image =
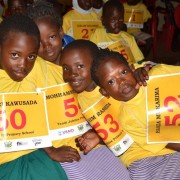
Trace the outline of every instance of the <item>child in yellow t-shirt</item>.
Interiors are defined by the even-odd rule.
[[[73,5],[73,10],[70,11],[66,13],[63,17],[63,28],[65,33],[71,36],[75,39],[89,39],[90,34],[93,32],[96,27],[101,25],[101,21],[99,20],[97,15],[92,9],[92,1],[90,0],[74,0],[72,1]]]
[[[27,11],[27,15],[34,20],[38,27],[40,31],[41,39],[40,47],[38,53],[38,55],[44,59],[53,63],[59,65],[62,48],[63,48],[70,42],[74,40],[73,38],[65,34],[64,34],[62,26],[62,19],[61,14],[56,12],[53,8],[53,4],[49,2],[42,0],[37,0],[33,5],[29,6],[29,7]]]
[[[80,105],[82,111],[89,107],[103,96],[99,93],[99,89],[91,78],[90,72],[91,64],[96,55],[98,51],[98,47],[90,41],[86,40],[75,40],[69,44],[63,49],[61,59],[61,65],[63,69],[63,76],[64,80],[70,84],[74,91],[78,93],[78,101]],[[105,145],[101,143],[101,145],[93,149],[89,155],[89,156],[85,155],[84,157],[83,153],[84,152],[80,153],[81,159],[84,161],[79,161],[79,165],[77,163],[73,162],[69,168],[72,167],[67,174],[67,167],[67,164],[61,164],[65,168],[67,175],[68,173],[69,175],[71,171],[76,169],[75,167],[78,165],[80,171],[81,165],[83,169],[85,165],[88,166],[88,171],[84,172],[81,169],[81,179],[130,179],[127,169],[123,165],[119,159],[119,158],[114,156],[114,155]],[[88,135],[86,134],[84,135],[89,137],[89,139],[93,139],[93,130],[88,131]],[[76,175],[71,173],[74,179],[79,179]],[[119,105],[115,100],[114,102],[118,108]],[[90,147],[93,148],[93,143]],[[94,172],[93,174],[88,172]]]
[[[104,48],[108,48],[114,51],[120,52],[125,57],[129,64],[132,64],[136,62],[144,60],[144,57],[142,53],[137,45],[135,40],[133,36],[128,33],[124,31],[124,9],[122,3],[112,0],[113,1],[108,1],[104,4],[103,8],[102,19],[102,23],[105,27],[97,28],[93,33],[90,38],[91,41],[98,45],[98,47]]]
[[[31,19],[26,16],[20,15],[14,15],[5,18],[0,25],[0,93],[32,92],[36,92],[36,88],[50,86],[63,82],[62,78],[61,69],[59,66],[53,65],[48,62],[43,60],[37,56],[38,51],[40,44],[40,34],[37,26]],[[62,179],[67,180],[67,176],[62,168],[59,163],[51,159],[49,155],[37,147],[38,148],[34,149],[0,153],[0,179],[5,179],[12,180],[16,179],[20,180],[29,179]],[[7,132],[5,127],[1,125],[1,132],[7,133],[11,134],[12,128],[10,128]],[[27,145],[26,140],[18,140],[22,146]],[[9,139],[2,139],[11,143],[16,147],[16,143]],[[34,120],[29,116],[31,118],[25,118],[27,123]],[[22,129],[17,128],[16,131],[20,133]],[[7,110],[7,114],[3,115],[9,116],[9,112]],[[17,104],[16,108],[22,108],[18,106]],[[40,130],[43,128],[39,127],[37,128]],[[5,120],[3,117],[1,121]],[[1,104],[1,110],[2,108],[2,102]],[[6,99],[5,97],[2,99]],[[19,122],[18,125],[19,128]]]
[[[162,142],[151,144],[147,143],[147,131],[148,125],[147,126],[146,92],[144,87],[136,88],[137,83],[135,78],[132,72],[123,56],[116,52],[110,51],[106,49],[105,50],[101,50],[96,58],[93,62],[91,70],[92,77],[96,84],[100,86],[100,92],[105,96],[112,97],[117,100],[121,101],[122,105],[119,110],[119,120],[122,127],[134,140],[134,142],[127,151],[122,154],[121,157],[122,162],[127,166],[130,173],[131,179],[139,179],[143,180],[150,179],[178,179],[180,175],[179,165],[177,166],[175,165],[180,164],[180,143],[172,143]],[[153,76],[180,72],[180,66],[173,66],[161,64],[156,64],[148,74]],[[163,117],[158,120],[163,121]],[[148,86],[149,85],[154,82],[149,82]],[[158,89],[160,86],[154,86]],[[154,97],[157,98],[156,94]]]
[[[95,44],[90,41],[86,40],[75,40],[66,46],[63,50],[61,58],[61,65],[63,69],[63,76],[64,80],[70,84],[74,91],[78,93],[78,101],[83,112],[93,104],[99,100],[102,96],[99,91],[99,87],[93,81],[90,74],[91,64],[93,60],[96,56],[99,50]],[[104,169],[101,179],[116,179],[127,179],[128,175],[126,169],[125,170],[120,161],[117,162],[117,158],[109,151],[106,150],[109,149],[105,146],[102,146],[95,148],[94,144],[90,144],[90,149],[94,149],[91,151],[99,162],[98,168],[95,164],[94,168],[99,170]],[[84,134],[83,137],[86,137],[90,142],[93,138],[96,142],[94,134],[91,129],[91,131]],[[121,104],[115,100],[111,98],[105,101],[113,103],[113,107],[117,109]],[[95,179],[94,175],[95,173],[97,180],[100,174],[94,170],[94,174],[91,175],[91,179]],[[144,72],[141,82],[145,83],[144,80],[144,76],[146,77],[147,73],[142,68],[142,72]],[[108,161],[108,164],[105,164],[101,167],[101,165],[106,161]],[[99,155],[101,150],[105,155]],[[110,172],[109,166],[113,167]],[[93,160],[89,158],[89,163]],[[79,148],[83,150],[82,146]],[[84,151],[85,154],[88,151]],[[121,173],[116,174],[120,171]],[[92,166],[88,168],[93,168]],[[99,141],[99,139],[96,140]],[[84,161],[85,164],[85,158]]]
[[[143,53],[145,57],[149,54],[148,53],[152,46],[152,37],[149,33],[145,32],[148,31],[144,29],[146,29],[146,24],[150,23],[150,18],[151,20],[152,16],[146,6],[142,1],[143,0],[127,0],[127,2],[123,3],[124,9],[124,22],[126,23],[127,27],[127,32],[133,35],[135,38]]]
[[[123,166],[123,165],[119,163],[119,159],[115,158],[113,154],[109,150],[108,148],[100,148],[96,151],[92,152],[92,154],[88,156],[84,155],[76,146],[75,139],[80,136],[80,132],[76,132],[77,134],[68,138],[61,139],[53,142],[53,147],[49,148],[47,152],[54,152],[58,158],[58,159],[65,171],[69,179],[100,179],[103,175],[103,170],[99,171],[97,167],[98,163],[101,168],[105,163],[105,161],[100,161],[102,155],[108,159],[112,159],[112,163],[106,165],[105,168],[107,172],[106,177],[111,177],[110,172],[112,170],[110,164],[114,164],[117,169],[115,175],[113,173],[113,177],[120,177],[118,173],[119,171],[123,171],[123,167],[125,170],[124,175],[125,179],[130,179],[127,175],[127,170]],[[38,55],[42,57],[46,60],[54,63],[59,62],[61,55],[62,37],[61,19],[58,19],[56,13],[54,13],[51,6],[45,2],[41,1],[34,3],[34,5],[28,9],[28,15],[34,20],[38,27],[40,31],[41,39],[40,49],[39,50]],[[66,110],[73,111],[75,106],[74,102],[70,102],[65,105]],[[98,152],[101,156],[95,159],[93,158]],[[88,169],[84,169],[84,166],[89,166]],[[68,124],[68,121],[62,120],[65,122]],[[94,173],[92,176],[92,171]]]
[[[104,0],[93,0],[92,4],[93,3],[92,7],[93,5],[93,9],[97,15],[99,20],[101,20],[102,15],[103,1]]]
[[[100,179],[103,175],[104,171],[99,171],[97,167],[98,165],[105,168],[105,171],[109,172],[112,170],[111,165],[112,163],[117,168],[115,175],[113,173],[113,177],[120,177],[119,172],[125,169],[124,174],[125,179],[129,179],[127,172],[123,165],[119,163],[119,159],[115,158],[113,154],[109,150],[108,148],[100,148],[95,151],[90,155],[86,156],[76,147],[75,139],[81,135],[81,131],[77,131],[75,135],[68,138],[61,139],[53,142],[53,147],[45,149],[51,153],[51,152],[55,154],[54,157],[60,162],[64,169],[69,179]],[[60,25],[61,23],[61,19],[58,20],[57,15],[53,13],[53,9],[45,2],[41,1],[41,5],[40,2],[36,2],[33,6],[28,8],[28,15],[34,20],[38,27],[40,31],[41,39],[40,49],[38,53],[39,56],[44,57],[45,61],[50,61],[54,63],[59,62],[61,56],[62,38],[62,29]],[[64,105],[67,111],[74,113],[74,107],[77,105],[72,101]],[[106,161],[99,161],[103,156],[108,159],[112,159],[111,163],[106,165]],[[93,158],[97,154],[102,154],[97,158]],[[107,177],[111,177],[110,173],[106,173]],[[66,122],[68,125],[68,121],[63,119],[63,122]],[[88,166],[88,169],[83,167]],[[81,110],[78,108],[79,112]],[[92,171],[94,173],[92,176]]]

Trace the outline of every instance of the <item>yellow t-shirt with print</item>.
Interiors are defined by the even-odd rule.
[[[1,93],[8,92],[35,92],[37,87],[44,87],[49,86],[63,82],[62,75],[62,68],[53,64],[50,63],[38,57],[37,58],[35,64],[31,72],[20,82],[13,81],[7,74],[4,70],[0,69],[0,91]],[[21,156],[29,153],[35,150],[25,150],[23,151],[12,152],[6,153],[0,153],[0,164],[11,161]]]
[[[128,166],[135,161],[143,158],[162,155],[173,153],[176,151],[174,151],[166,148],[164,147],[168,144],[161,143],[157,144],[147,144],[146,137],[147,122],[146,121],[146,101],[145,88],[141,87],[138,94],[132,99],[131,100],[126,102],[122,102],[122,106],[120,106],[119,120],[121,125],[122,125],[124,131],[130,135],[133,138],[134,142],[128,150],[120,157],[123,163],[127,166]],[[173,66],[161,64],[158,64],[152,68],[149,73],[149,76],[156,75],[167,74],[180,72],[180,66]]]
[[[99,87],[97,86],[94,90],[90,92],[84,91],[83,92],[78,94],[78,101],[81,108],[82,112],[84,111],[96,103],[103,97],[101,93],[99,91]],[[118,101],[110,97],[111,98],[106,98],[107,103],[110,103],[114,111],[113,110],[112,114],[115,119],[118,119],[119,111],[119,107],[121,106],[121,102]],[[97,147],[99,147],[98,145]]]
[[[129,63],[130,64],[140,61],[144,59],[144,57],[135,40],[133,36],[126,32],[122,31],[121,31],[117,34],[108,33],[105,28],[101,27],[103,28],[97,28],[94,32],[90,37],[90,41],[94,42],[99,47],[105,49],[103,48],[108,48],[112,50],[120,52],[126,59]]]
[[[131,6],[126,3],[128,2],[124,3],[123,2],[124,10],[124,14],[125,12],[124,16],[125,16],[124,18],[126,19],[126,10],[132,10],[130,11],[137,10],[141,12],[142,12],[142,17],[143,15],[142,20],[143,22],[141,23],[144,23],[148,21],[148,19],[152,18],[152,16],[147,8],[145,4],[141,3],[141,2],[136,5]],[[136,32],[140,32],[142,30],[139,28],[129,28],[131,27],[127,28],[127,32],[130,33]],[[133,17],[130,18],[133,19]]]
[[[74,34],[75,29],[73,29],[73,21],[81,21],[86,22],[91,21],[91,22],[95,21],[99,21],[100,25],[101,24],[100,20],[98,18],[97,14],[92,10],[90,13],[86,14],[82,14],[80,13],[76,10],[72,10],[68,12],[63,16],[63,29],[65,34],[69,35],[75,39],[77,39]],[[87,37],[89,33],[90,33],[87,28],[88,27],[83,27],[85,28],[81,28],[81,31],[85,31],[81,33],[84,35],[83,36]],[[81,26],[81,23],[78,25]],[[83,24],[82,26],[84,26]]]
[[[62,67],[61,67],[50,62],[44,60],[39,57],[37,57],[35,64],[31,72],[20,82],[13,81],[7,74],[4,70],[0,69],[0,91],[1,93],[6,92],[35,92],[37,87],[38,88],[44,88],[46,87],[64,83],[64,81],[62,75]],[[28,150],[13,152],[4,153],[0,153],[0,164],[2,164],[13,160],[19,157],[29,153],[35,150],[36,149],[32,150]],[[78,149],[79,150],[76,146],[75,141],[76,137],[68,138],[53,142],[53,146],[55,147],[59,147],[65,145],[71,146]]]

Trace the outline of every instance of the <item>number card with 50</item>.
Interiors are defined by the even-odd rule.
[[[28,93],[16,93],[8,94],[6,93],[0,94],[0,140],[1,138],[0,145],[0,152],[6,152],[15,151],[38,148],[47,147],[52,145],[51,140],[49,134],[49,128],[47,118],[46,104],[45,93],[43,92],[39,93],[32,92]]]
[[[148,126],[147,137],[147,142],[150,143],[157,143],[161,142],[162,143],[166,143],[173,142],[180,143],[180,82],[180,73],[176,74],[175,74],[160,76],[152,76],[148,82],[148,85],[146,90],[147,96],[147,122]]]

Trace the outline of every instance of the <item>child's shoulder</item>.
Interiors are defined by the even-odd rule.
[[[142,9],[147,8],[145,4],[141,2],[140,2],[137,4],[133,6],[128,5],[127,3],[128,2],[124,3],[123,2],[124,8],[135,9]]]
[[[71,10],[66,13],[65,13],[63,17],[69,17],[70,15],[70,17],[74,15],[75,14],[79,14],[76,10],[72,9]]]
[[[54,74],[58,74],[62,75],[62,67],[60,66],[45,60],[38,56],[35,63],[34,69],[37,70],[44,72],[49,72],[47,73],[52,72]]]
[[[149,72],[149,75],[152,76],[159,75],[168,74],[179,73],[180,71],[180,66],[171,65],[163,64],[158,64],[154,66],[153,67]]]
[[[124,31],[120,31],[120,36],[124,38],[128,38],[132,39],[134,37],[129,33]]]

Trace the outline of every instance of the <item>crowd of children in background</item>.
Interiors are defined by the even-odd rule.
[[[81,114],[103,97],[105,97],[105,102],[111,104],[117,114],[114,114],[122,128],[133,140],[132,145],[121,155],[117,157],[113,154],[103,141],[101,135],[101,129],[96,132],[92,127],[83,134],[76,134],[71,137],[58,140],[52,142],[52,147],[45,147],[40,149],[6,152],[0,153],[0,179],[5,180],[48,180],[52,179],[57,180],[61,179],[64,180],[128,180],[132,179],[151,180],[159,179],[172,180],[179,179],[180,175],[179,167],[180,161],[180,148],[178,143],[161,143],[150,145],[146,143],[146,117],[145,92],[143,86],[147,86],[148,75],[155,75],[173,73],[178,73],[180,69],[179,66],[156,65],[156,63],[147,62],[147,56],[152,45],[152,36],[143,30],[147,23],[148,24],[152,17],[143,0],[73,0],[69,2],[58,0],[0,0],[0,93],[31,92],[36,92],[36,88],[45,88],[56,85],[69,83],[69,88],[73,90],[73,97],[79,102]],[[54,112],[58,111],[58,107],[54,107]],[[113,125],[114,121],[112,119],[109,125]],[[142,43],[146,48],[141,49]],[[137,69],[131,64],[134,64]]]

